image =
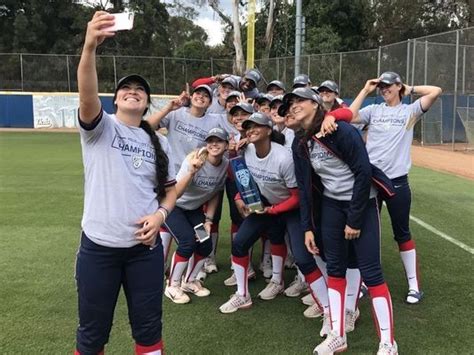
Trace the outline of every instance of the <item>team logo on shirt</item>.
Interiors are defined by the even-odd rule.
[[[142,157],[137,155],[133,155],[132,158],[133,166],[136,170],[137,169],[142,165],[143,159]]]
[[[242,169],[237,171],[236,172],[236,176],[239,182],[242,186],[246,188],[249,186],[250,182],[250,174],[248,170],[246,169]]]

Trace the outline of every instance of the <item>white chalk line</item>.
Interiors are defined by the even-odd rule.
[[[456,245],[457,246],[473,255],[474,255],[474,248],[471,247],[461,242],[456,239],[451,237],[416,217],[410,215],[410,219],[426,229],[446,240]]]

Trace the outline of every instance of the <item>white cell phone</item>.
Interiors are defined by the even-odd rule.
[[[197,237],[200,243],[201,243],[209,239],[210,237],[204,227],[204,225],[205,224],[201,223],[195,226],[194,225],[194,229]]]
[[[102,29],[109,32],[113,32],[123,30],[131,30],[133,27],[134,17],[134,13],[132,12],[123,12],[125,13],[120,13],[112,14],[115,18],[115,24],[112,26]]]

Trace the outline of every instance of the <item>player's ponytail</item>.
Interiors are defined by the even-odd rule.
[[[158,199],[164,197],[166,194],[165,189],[165,185],[167,181],[168,175],[168,171],[169,159],[162,148],[158,137],[155,132],[147,121],[141,119],[140,124],[140,128],[144,129],[145,131],[150,137],[155,150],[156,170],[156,179],[157,185],[155,189]]]

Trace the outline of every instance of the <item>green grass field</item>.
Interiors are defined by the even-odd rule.
[[[0,354],[71,354],[74,348],[77,319],[76,293],[73,275],[76,250],[78,246],[83,195],[83,176],[79,137],[70,133],[2,133],[0,140]],[[168,354],[309,354],[320,339],[318,334],[322,321],[303,318],[304,307],[298,300],[281,296],[272,301],[254,300],[254,307],[229,315],[220,314],[217,309],[235,289],[223,286],[223,280],[229,276],[229,220],[224,210],[218,256],[220,272],[207,278],[206,285],[212,292],[209,298],[192,300],[188,305],[175,305],[164,298],[164,340]],[[417,243],[423,287],[426,297],[420,305],[410,306],[403,303],[406,292],[406,283],[396,245],[392,240],[389,222],[384,212],[382,257],[385,275],[391,289],[395,316],[396,336],[401,354],[473,354],[474,314],[474,277],[471,269],[474,256],[412,222],[412,231]],[[414,200],[411,214],[473,248],[474,212],[474,182],[420,168],[413,168],[410,176]],[[360,303],[361,317],[355,331],[348,336],[350,354],[375,354],[378,344],[367,298]],[[114,326],[107,349],[108,354],[132,354],[133,348],[124,300],[122,296],[116,310]],[[260,277],[249,285],[253,296],[266,285]],[[294,271],[287,271],[286,278],[289,283],[294,275]],[[255,262],[259,254],[259,246],[254,254]]]

